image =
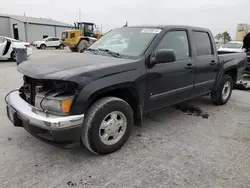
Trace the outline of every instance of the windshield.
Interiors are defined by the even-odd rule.
[[[240,43],[228,43],[226,44],[222,47],[227,48],[231,48],[238,49],[242,48],[242,44]]]
[[[154,38],[161,30],[159,29],[137,28],[133,28],[125,27],[124,28],[120,28],[112,30],[97,41],[89,48],[94,49],[106,49],[110,51],[118,53],[122,56],[135,57],[142,55],[150,43]]]

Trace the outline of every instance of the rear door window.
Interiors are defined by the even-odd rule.
[[[47,42],[49,42],[53,41],[53,38],[49,38],[48,40],[47,38]]]
[[[213,55],[214,53],[213,54],[213,49],[211,44],[211,40],[208,33],[207,32],[203,32],[195,31],[194,34],[195,43],[196,53],[197,56],[202,56]]]

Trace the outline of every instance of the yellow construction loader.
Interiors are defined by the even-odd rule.
[[[95,25],[94,23],[84,22],[77,22],[73,24],[75,25],[74,29],[65,31],[62,34],[61,43],[64,45],[69,47],[72,52],[82,52],[97,40],[103,36],[99,33],[95,33],[94,30]]]

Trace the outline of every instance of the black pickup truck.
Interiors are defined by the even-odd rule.
[[[212,102],[218,105],[224,105],[230,98],[233,87],[242,76],[246,62],[246,53],[238,53],[218,55],[216,49],[212,34],[208,29],[185,26],[135,26],[114,29],[91,46],[83,54],[62,54],[54,58],[52,57],[24,62],[18,66],[18,71],[23,74],[24,83],[19,90],[14,90],[6,96],[8,117],[15,126],[24,128],[40,140],[59,146],[70,147],[78,143],[82,143],[92,152],[96,154],[105,154],[113,152],[122,147],[128,139],[135,123],[143,123],[143,114],[156,109],[175,104],[203,95],[211,94]]]

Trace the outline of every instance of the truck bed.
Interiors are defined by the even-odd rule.
[[[246,53],[244,52],[240,52],[242,53],[228,53],[220,54],[218,55],[222,66],[226,68],[225,69],[228,67],[233,67],[237,68],[238,72],[237,76],[237,80],[241,79],[242,75],[245,70],[246,64]]]

